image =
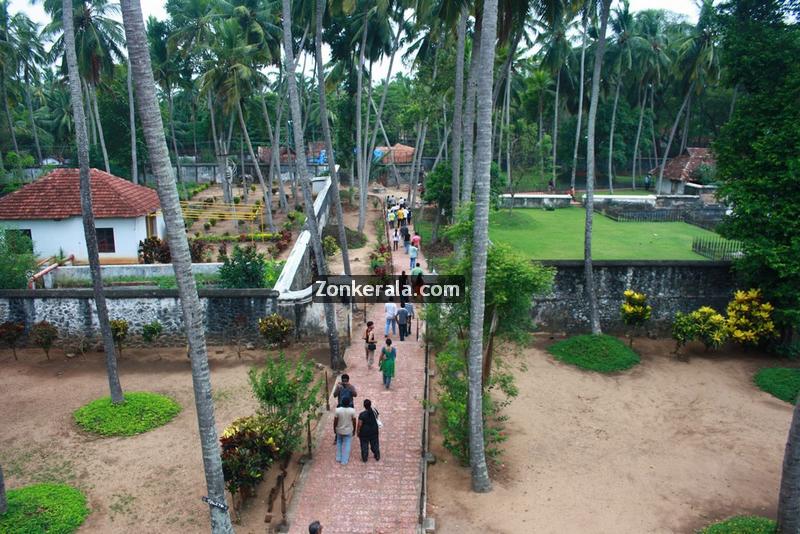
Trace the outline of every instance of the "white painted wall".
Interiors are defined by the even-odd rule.
[[[60,220],[12,220],[0,221],[0,226],[7,228],[30,229],[35,253],[40,259],[56,255],[61,251],[67,256],[74,254],[77,263],[88,263],[88,255],[85,242],[82,218],[78,216]],[[100,263],[138,263],[138,243],[147,237],[146,220],[144,216],[135,218],[104,218],[95,220],[96,228],[109,228],[114,228],[115,253],[100,253]],[[157,216],[157,233],[162,238],[165,233],[163,218],[159,212]]]

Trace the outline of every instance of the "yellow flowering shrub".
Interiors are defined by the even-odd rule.
[[[773,306],[767,302],[763,302],[761,292],[755,289],[735,291],[733,300],[727,306],[727,326],[731,339],[738,343],[749,345],[757,345],[763,338],[774,336],[776,332],[775,325],[772,319]]]
[[[631,289],[628,289],[623,292],[624,301],[621,305],[620,310],[623,322],[631,328],[629,335],[629,344],[632,345],[633,341],[633,331],[638,328],[644,325],[644,323],[650,319],[652,311],[652,307],[647,304],[647,294],[637,292]]]
[[[725,317],[712,308],[707,306],[703,306],[690,314],[694,327],[694,337],[700,341],[705,345],[706,350],[719,348],[728,338],[727,323]]]

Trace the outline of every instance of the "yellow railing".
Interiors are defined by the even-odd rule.
[[[258,221],[263,225],[263,205],[237,203],[228,203],[220,202],[208,203],[201,201],[181,201],[180,204],[183,212],[184,218],[190,217],[199,220],[208,220],[212,219],[221,220],[238,220],[251,222]]]

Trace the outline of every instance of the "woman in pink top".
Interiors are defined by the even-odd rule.
[[[417,231],[411,239],[411,244],[419,249],[421,241],[421,237]]]

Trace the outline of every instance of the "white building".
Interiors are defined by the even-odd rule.
[[[88,257],[81,214],[79,169],[57,169],[32,183],[0,199],[0,225],[7,230],[12,229],[23,232],[31,238],[36,256],[45,258],[62,253],[67,256],[74,254],[76,263],[88,263]],[[164,237],[165,233],[158,196],[155,191],[93,168],[90,172],[92,197],[101,263],[138,263],[138,243],[150,236]]]

